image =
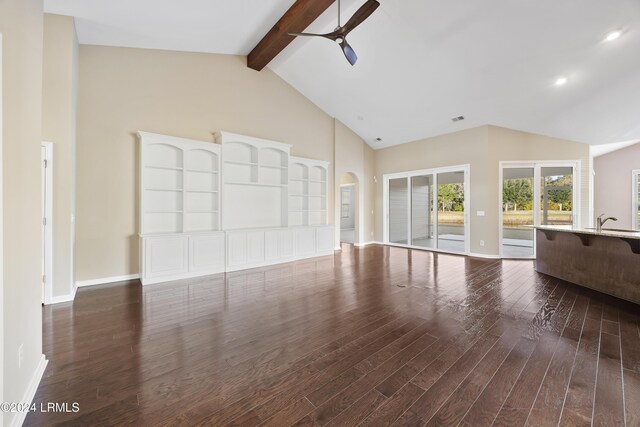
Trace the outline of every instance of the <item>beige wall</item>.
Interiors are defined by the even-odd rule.
[[[581,164],[581,217],[583,225],[588,224],[589,218],[589,145],[492,126],[483,126],[475,128],[388,148],[376,151],[376,173],[378,180],[376,191],[376,241],[383,241],[383,200],[383,174],[465,164],[470,164],[470,233],[471,253],[492,256],[499,255],[499,208],[498,204],[499,188],[499,161],[508,161],[579,160]],[[481,217],[477,216],[477,211],[485,211],[485,216]],[[485,247],[480,246],[480,240],[485,241]]]
[[[213,141],[212,132],[224,130],[293,144],[292,155],[330,161],[330,176],[333,177],[334,120],[268,69],[258,72],[248,69],[245,57],[152,50],[90,46],[82,45],[80,49],[79,76],[77,170],[76,270],[78,281],[138,273],[138,183],[137,179],[138,149],[135,132],[140,130],[208,141]],[[333,179],[329,179],[330,200],[333,200]],[[329,220],[333,222],[333,206],[329,206]]]
[[[49,222],[53,228],[53,297],[72,294],[74,283],[74,262],[73,221],[75,202],[76,98],[78,45],[73,17],[45,14],[44,19],[43,95],[43,140],[53,143],[53,222]]]
[[[40,178],[41,174],[40,161],[42,96],[43,14],[42,0],[0,1],[0,31],[3,37],[3,119],[3,162],[2,166],[3,182],[3,304],[2,311],[4,327],[3,401],[20,403],[41,359],[42,349],[41,305],[40,232]],[[4,422],[8,425],[17,414],[4,413]],[[18,361],[18,348],[23,345],[23,360],[20,368]]]
[[[606,224],[618,228],[632,228],[632,170],[640,169],[640,143],[594,158],[594,210],[596,216],[604,213],[608,216],[613,216],[619,218],[615,224]]]
[[[356,182],[356,200],[355,243],[360,244],[369,242],[373,240],[372,234],[374,223],[374,216],[371,205],[371,195],[374,188],[373,175],[375,159],[371,148],[356,134],[338,120],[335,120],[335,183]],[[340,193],[336,188],[334,206],[334,218],[340,218]],[[335,238],[336,246],[339,246],[340,236],[340,221],[336,221],[336,231]]]

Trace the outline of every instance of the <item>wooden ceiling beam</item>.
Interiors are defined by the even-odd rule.
[[[248,67],[258,71],[262,69],[296,38],[287,34],[292,33],[302,32],[313,22],[330,6],[336,1],[334,0],[297,0],[254,48],[249,54],[247,58],[247,63]]]

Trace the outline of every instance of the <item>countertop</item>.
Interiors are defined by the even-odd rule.
[[[563,232],[584,234],[619,238],[634,239],[640,240],[640,231],[626,231],[607,228],[603,228],[601,232],[597,232],[595,228],[581,228],[570,226],[561,226],[534,226],[534,228],[545,231],[545,230]]]

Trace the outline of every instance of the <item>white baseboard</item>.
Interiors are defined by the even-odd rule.
[[[469,257],[483,258],[488,259],[498,259],[502,258],[498,255],[486,254],[473,253],[469,253]]]
[[[71,294],[53,297],[51,297],[51,299],[47,305],[61,303],[74,301],[78,286],[76,285],[75,285]]]
[[[110,283],[118,282],[122,281],[135,280],[140,278],[139,274],[129,274],[131,275],[117,276],[94,279],[81,281],[77,281],[76,284],[77,287],[82,287],[91,286]]]
[[[43,353],[36,368],[20,403],[32,403],[48,362],[48,361]],[[26,418],[27,412],[18,412],[13,414],[13,418],[10,418],[8,425],[11,427],[17,427],[22,426]]]
[[[353,244],[357,247],[364,247],[369,245],[378,244],[382,244],[379,242],[374,241],[370,241],[368,242],[361,243],[355,244]]]

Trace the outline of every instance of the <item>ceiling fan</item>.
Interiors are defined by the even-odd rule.
[[[326,34],[302,33],[288,33],[292,36],[312,36],[323,37],[333,41],[339,44],[345,56],[350,64],[354,65],[358,59],[355,52],[347,42],[346,37],[349,33],[369,17],[381,4],[376,0],[369,0],[359,8],[356,12],[348,21],[344,26],[341,26],[340,17],[340,0],[338,0],[338,25],[334,31]]]

